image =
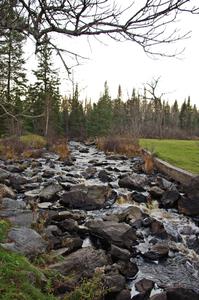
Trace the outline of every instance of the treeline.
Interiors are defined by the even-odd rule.
[[[134,88],[131,98],[127,100],[122,100],[122,91],[120,85],[118,88],[118,94],[116,99],[111,99],[107,83],[105,81],[104,91],[98,102],[92,104],[91,100],[83,102],[79,100],[78,85],[76,85],[75,93],[72,98],[64,99],[62,103],[62,115],[65,135],[72,137],[90,137],[103,136],[108,134],[129,135],[136,137],[157,138],[191,138],[199,136],[199,112],[197,109],[196,105],[192,106],[189,98],[179,107],[178,103],[176,100],[173,105],[169,105],[169,103],[155,97],[151,99],[148,98],[146,89],[143,90],[143,95],[137,93]]]
[[[111,99],[107,83],[105,82],[103,93],[98,102],[93,104],[91,100],[84,100],[80,99],[78,84],[74,86],[71,95],[62,97],[59,90],[60,85],[58,73],[53,64],[52,50],[47,35],[41,45],[37,47],[37,54],[38,64],[34,70],[35,80],[31,85],[28,81],[25,68],[24,49],[26,38],[22,33],[18,32],[11,28],[0,29],[0,136],[13,135],[19,135],[23,133],[35,133],[46,136],[52,136],[62,135],[72,138],[82,138],[100,136],[111,134],[118,134],[120,135],[129,134],[133,136],[148,137],[189,138],[195,136],[199,136],[199,112],[194,104],[192,107],[189,97],[180,108],[176,100],[172,105],[155,96],[154,87],[150,85],[151,91],[143,89],[143,94],[139,93],[134,89],[130,99],[123,99],[121,87],[119,85],[117,99]],[[16,16],[14,10],[9,15],[12,21]]]

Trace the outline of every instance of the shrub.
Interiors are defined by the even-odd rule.
[[[68,295],[64,297],[64,300],[97,300],[102,299],[102,298],[105,293],[105,289],[103,285],[102,277],[100,272],[96,272],[96,274],[90,279],[84,279],[82,283],[72,292]]]
[[[70,151],[68,147],[67,140],[65,139],[59,139],[57,140],[51,141],[49,142],[50,146],[50,150],[51,150],[57,154],[58,156],[59,154],[60,159],[63,160],[69,157],[70,153]]]
[[[98,148],[106,153],[113,153],[124,154],[128,156],[131,156],[140,154],[140,149],[139,145],[138,140],[131,137],[125,136],[127,137],[115,136],[107,136],[109,137],[98,138],[96,142]]]
[[[37,149],[44,148],[46,146],[47,142],[45,138],[39,135],[31,134],[26,134],[28,135],[24,135],[20,137],[20,141],[23,143],[26,148]]]
[[[1,140],[0,143],[0,156],[5,157],[5,159],[15,159],[23,152],[24,148],[24,144],[16,137],[9,137],[11,138],[6,138]]]

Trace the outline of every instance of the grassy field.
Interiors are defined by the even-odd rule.
[[[149,139],[140,139],[140,145],[156,155],[158,157],[178,167],[196,174],[199,174],[199,141],[193,140],[169,140]]]

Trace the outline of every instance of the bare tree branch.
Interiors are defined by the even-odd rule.
[[[148,53],[153,53],[153,48],[159,44],[169,44],[180,40],[187,37],[189,33],[184,33],[180,34],[175,28],[174,21],[179,19],[180,15],[187,13],[195,14],[199,14],[199,4],[194,0],[138,0],[125,7],[123,3],[121,8],[118,4],[121,1],[103,0],[58,0],[54,1],[50,0],[17,0],[15,9],[18,16],[23,17],[24,22],[18,22],[17,17],[14,21],[9,19],[9,10],[6,11],[8,1],[4,0],[0,6],[6,9],[0,11],[0,29],[11,28],[21,31],[28,35],[33,36],[37,45],[41,44],[46,34],[51,36],[56,33],[66,37],[85,36],[96,36],[106,34],[116,40],[130,40],[139,44]]]

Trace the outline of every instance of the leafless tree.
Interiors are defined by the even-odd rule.
[[[170,44],[188,36],[189,32],[180,34],[173,24],[178,18],[180,14],[188,12],[194,14],[199,13],[199,5],[196,0],[142,0],[128,1],[129,5],[124,8],[124,1],[102,0],[1,0],[0,23],[0,30],[6,28],[13,28],[33,37],[37,46],[41,44],[45,35],[51,36],[56,33],[63,35],[68,38],[78,36],[96,36],[105,34],[116,40],[130,40],[138,44],[148,53],[156,53],[155,46],[162,44]],[[14,6],[17,13],[15,19],[10,19],[9,14],[9,5]],[[165,56],[165,51],[157,53]],[[21,21],[23,16],[23,22]]]

